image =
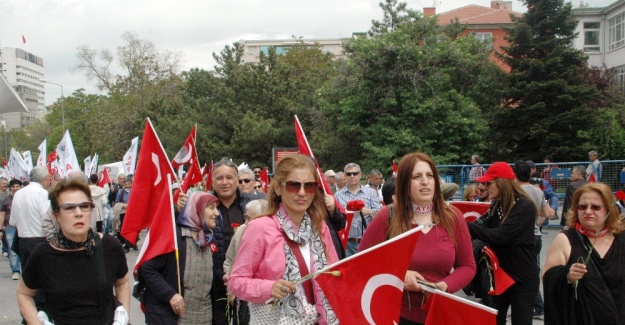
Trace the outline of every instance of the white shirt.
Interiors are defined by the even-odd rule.
[[[25,238],[36,237],[44,237],[44,233],[42,227],[42,221],[43,217],[50,208],[50,203],[48,193],[40,183],[32,182],[27,186],[15,193],[12,205],[12,209],[10,221],[10,225],[16,227],[18,231],[19,237]]]

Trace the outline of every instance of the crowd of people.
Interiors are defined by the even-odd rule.
[[[424,227],[405,274],[399,325],[425,324],[429,309],[421,307],[427,295],[422,286],[426,283],[451,294],[463,289],[482,303],[497,310],[497,324],[531,324],[533,318],[542,317],[550,324],[615,324],[624,318],[625,225],[608,186],[600,182],[601,166],[596,152],[589,153],[590,166],[573,166],[561,213],[563,230],[550,247],[542,273],[539,255],[542,247],[541,226],[557,216],[558,202],[553,186],[557,186],[546,169],[558,169],[549,155],[543,160],[550,164],[539,173],[532,161],[516,161],[513,168],[506,162],[495,162],[486,169],[475,154],[462,200],[489,203],[489,210],[474,222],[467,222],[458,208],[448,202],[459,187],[443,181],[432,158],[422,152],[409,153],[400,160],[396,175],[386,179],[377,168],[365,175],[357,163],[347,163],[341,172],[329,170],[319,175],[315,160],[300,154],[285,155],[277,164],[265,194],[260,178],[261,166],[239,168],[228,157],[214,163],[210,189],[203,183],[178,196],[175,206],[175,224],[179,251],[156,256],[142,263],[135,277],[145,288],[141,301],[146,324],[339,324],[339,320],[315,277],[302,281],[327,266],[420,226]],[[116,181],[99,187],[99,176],[75,172],[66,179],[51,179],[45,167],[34,167],[27,185],[18,180],[0,179],[0,220],[13,280],[18,280],[17,300],[25,324],[127,324],[131,289],[125,253],[138,248],[119,234],[132,193],[132,175],[119,174]],[[491,273],[495,262],[513,281],[504,288],[494,291]],[[346,215],[341,211],[357,200],[360,204],[353,217],[345,247],[339,235],[346,226]],[[545,295],[544,302],[539,290],[542,276]],[[333,193],[326,193],[323,182],[327,182]]]

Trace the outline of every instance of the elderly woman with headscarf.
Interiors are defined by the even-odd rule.
[[[213,250],[210,244],[211,237],[206,233],[216,226],[216,219],[219,214],[217,208],[219,201],[217,197],[204,192],[194,192],[189,197],[184,207],[177,218],[177,234],[179,254],[178,266],[174,252],[159,255],[147,261],[140,267],[139,276],[147,288],[144,299],[146,324],[212,324],[212,308],[210,292],[213,278]]]

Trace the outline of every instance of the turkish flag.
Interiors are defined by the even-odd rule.
[[[346,227],[341,230],[337,232],[341,241],[343,245],[343,247],[347,247],[347,245],[349,233],[353,219],[354,215],[354,211],[346,211],[345,216],[346,214]],[[337,204],[337,202],[334,203]]]
[[[121,235],[132,244],[136,246],[136,240],[141,230],[150,226],[158,208],[163,191],[167,189],[168,174],[170,179],[175,177],[175,172],[171,165],[167,156],[149,118],[147,118],[146,124],[137,163],[136,173],[133,181],[133,185],[124,220],[121,231]]]
[[[268,167],[266,167],[261,170],[259,177],[261,184],[264,193],[267,193],[268,188],[270,180],[269,182],[269,180]]]
[[[396,177],[397,177],[398,166],[396,162],[394,160],[392,163],[392,175]]]
[[[588,179],[588,182],[591,183],[595,183],[597,182],[594,174],[591,173]]]
[[[438,290],[422,285],[425,290],[431,292],[425,305],[429,307],[428,314],[425,325],[452,324],[475,325],[495,325],[497,310],[488,307],[472,301]]]
[[[202,181],[202,173],[199,166],[199,162],[195,148],[194,143],[192,146],[192,157],[189,162],[189,169],[184,178],[182,183],[179,189],[185,194],[190,187]]]
[[[3,157],[2,160],[2,165],[5,169],[7,166],[7,164],[6,157]]]
[[[490,203],[480,202],[456,201],[452,201],[450,202],[454,207],[458,208],[463,215],[466,221],[473,222],[478,219],[487,212],[490,206]]]
[[[317,161],[316,160],[307,140],[298,118],[295,114],[294,119],[296,137],[298,145],[299,153],[305,155],[310,156],[315,162],[317,169],[318,177],[322,183],[322,188],[325,194],[333,195],[331,188],[326,180],[322,171]],[[341,213],[346,214],[345,208],[341,206],[339,202],[335,199],[335,208],[339,209]]]
[[[22,35],[22,38],[23,44],[26,44],[26,40],[24,35]]]
[[[173,200],[171,192],[171,182],[170,175],[167,175],[167,182],[164,182],[165,186],[163,191],[154,217],[151,221],[151,225],[136,261],[133,274],[135,275],[142,263],[155,257],[163,254],[178,250],[176,236],[176,232],[173,207]]]
[[[196,127],[196,125],[194,125],[187,137],[182,147],[171,162],[172,167],[176,170],[182,165],[187,165],[185,164],[190,163],[193,158],[193,154],[195,151]]]
[[[318,272],[315,279],[323,291],[341,324],[396,324],[399,319],[405,275],[416,244],[420,235],[422,227],[418,227],[405,233],[337,262]],[[340,276],[335,276],[327,272],[340,271]]]
[[[104,168],[102,176],[102,179],[98,182],[98,186],[103,188],[109,184],[110,182],[110,176],[109,176],[107,168]]]
[[[205,184],[206,191],[211,191],[212,184],[213,166],[213,161],[211,160],[210,164],[207,170],[205,167],[203,174],[203,178],[206,174],[206,186]]]

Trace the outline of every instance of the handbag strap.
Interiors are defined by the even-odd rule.
[[[306,263],[300,249],[298,244],[292,240],[282,231],[284,237],[287,244],[294,255],[299,266],[300,274],[302,278],[308,275],[309,271]],[[311,280],[307,280],[302,282],[303,287],[309,304],[315,304],[315,298],[313,293],[313,289],[312,285]]]
[[[107,318],[106,315],[106,303],[105,305],[106,297],[106,285],[104,265],[103,246],[101,239],[98,233],[95,233],[95,252],[97,264],[98,276],[98,289],[99,299],[100,321],[105,322]]]
[[[618,315],[618,311],[616,303],[610,289],[607,285],[604,279],[601,271],[598,267],[594,259],[594,258],[593,254],[590,254],[590,260],[593,266],[596,270],[599,278],[604,288],[608,295],[610,304],[616,314],[614,315]],[[585,248],[586,252],[589,252],[590,250],[585,241],[584,242],[584,237],[578,232],[577,231],[575,232],[581,241],[584,248]]]

